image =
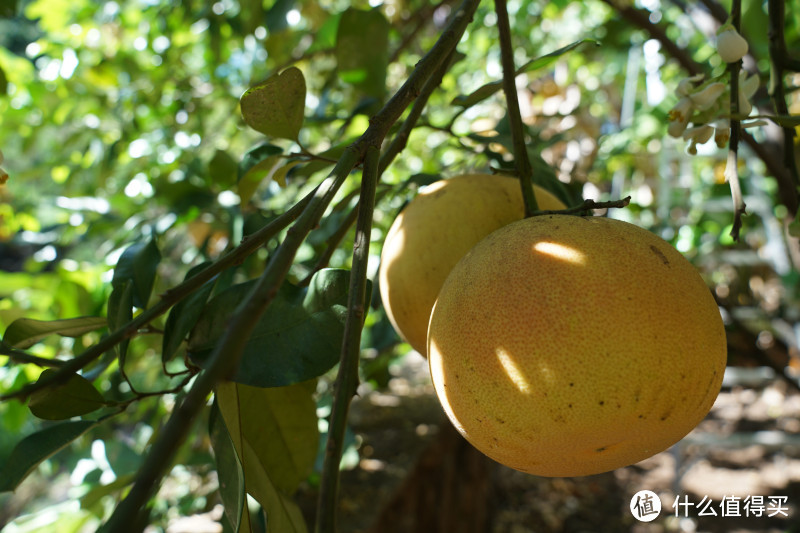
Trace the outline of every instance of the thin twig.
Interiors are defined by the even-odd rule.
[[[525,216],[528,217],[540,209],[534,194],[532,178],[533,172],[528,154],[515,81],[516,75],[516,69],[514,65],[513,47],[506,0],[495,0],[495,11],[497,15],[497,19],[503,76],[503,89],[505,94],[508,118],[511,132],[515,165],[520,182],[525,210]]]
[[[589,199],[584,200],[581,205],[561,210],[541,210],[536,212],[531,216],[554,215],[561,214],[566,215],[585,214],[589,213],[593,210],[613,208],[623,208],[629,205],[632,196],[628,196],[622,199],[611,201],[599,202]]]
[[[743,199],[738,171],[738,147],[741,129],[740,121],[734,117],[738,116],[739,110],[739,74],[741,67],[741,59],[727,65],[730,76],[730,109],[731,113],[729,146],[725,171],[725,175],[730,185],[734,211],[732,228],[729,235],[738,242],[742,223],[742,217],[745,213],[746,204]],[[732,5],[731,20],[733,26],[738,31],[741,25],[741,0],[734,0]]]
[[[358,383],[358,369],[361,335],[366,313],[366,286],[370,239],[376,189],[379,178],[378,167],[380,152],[378,146],[370,146],[367,150],[361,182],[361,189],[348,297],[348,311],[346,319],[340,363],[335,385],[334,398],[325,451],[324,463],[319,492],[316,523],[316,533],[335,532],[337,502],[339,465],[342,453],[348,411],[351,399],[355,395]]]
[[[30,354],[24,351],[13,348],[1,340],[0,341],[0,356],[6,356],[12,361],[16,363],[27,364],[34,364],[41,367],[62,367],[66,362],[62,360],[41,357]]]

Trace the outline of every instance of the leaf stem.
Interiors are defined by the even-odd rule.
[[[528,217],[539,210],[537,201],[534,194],[532,178],[534,173],[528,155],[515,80],[516,69],[514,65],[513,48],[506,0],[495,0],[495,8],[497,19],[503,76],[503,88],[505,95],[512,140],[515,164],[520,182],[525,209],[525,216]]]

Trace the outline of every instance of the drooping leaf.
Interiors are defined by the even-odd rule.
[[[259,387],[276,387],[304,381],[319,376],[334,366],[339,358],[344,327],[350,272],[342,269],[324,269],[315,274],[307,288],[284,283],[258,323],[244,350],[233,381]],[[237,308],[253,288],[255,282],[251,281],[233,286],[215,296],[209,301],[190,335],[188,351],[195,364],[204,367],[210,354]]]
[[[246,505],[245,481],[242,465],[230,435],[220,412],[216,398],[209,413],[209,436],[214,453],[220,494],[226,516],[234,532],[238,533]]]
[[[88,380],[77,374],[73,374],[63,383],[56,386],[48,387],[35,391],[31,396],[29,406],[32,414],[39,418],[47,420],[63,420],[76,416],[87,414],[104,406],[105,402],[103,397]],[[46,379],[57,373],[59,370],[45,369],[38,379]]]
[[[312,396],[315,389],[315,380],[285,387],[273,388],[252,387],[225,381],[217,387],[216,396],[220,412],[231,437],[235,449],[241,459],[246,491],[262,504],[267,515],[270,532],[306,532],[306,526],[298,507],[290,498],[299,484],[310,472],[315,460],[319,436],[317,427],[316,406]]]
[[[208,298],[214,287],[216,279],[207,282],[190,295],[182,300],[171,309],[165,324],[162,342],[162,360],[165,364],[171,359],[198,319]],[[188,279],[208,266],[207,262],[196,266],[189,270],[185,278]]]
[[[389,55],[389,35],[391,26],[380,10],[375,9],[367,11],[355,8],[349,8],[341,15],[336,38],[336,56],[339,76],[344,81],[357,87],[367,95],[382,100],[386,90],[386,77]]]
[[[123,326],[132,320],[133,312],[133,280],[125,280],[124,282],[114,286],[108,300],[107,309],[107,315],[109,331],[115,331]],[[129,339],[124,339],[116,347],[119,356],[123,362],[127,351],[127,347],[129,343]]]
[[[218,183],[224,186],[229,186],[234,184],[237,178],[238,165],[234,159],[224,150],[217,150],[208,164],[208,172],[214,183]]]
[[[263,180],[269,176],[275,167],[281,160],[281,156],[275,155],[263,160],[251,167],[239,181],[237,185],[237,192],[240,198],[241,205],[244,206],[249,202],[256,190]]]
[[[130,279],[133,284],[133,305],[142,309],[146,308],[153,288],[157,267],[162,257],[154,239],[145,242],[134,243],[123,252],[116,265],[112,279],[112,286],[115,288]]]
[[[299,160],[293,160],[295,161],[290,161],[282,165],[275,169],[272,175],[272,180],[279,184],[280,186],[285,188],[287,184],[286,181],[286,177],[289,171],[297,165],[302,162]]]
[[[584,39],[572,43],[549,53],[529,61],[518,68],[515,73],[517,75],[527,72],[531,72],[548,66],[558,59],[562,55],[586,43],[593,43],[597,45],[600,44],[591,39]],[[502,81],[498,80],[484,85],[479,88],[468,95],[461,95],[455,98],[452,103],[465,108],[471,107],[491,96],[502,89]]]
[[[25,478],[43,461],[47,459],[95,426],[98,422],[92,421],[74,421],[61,423],[46,428],[30,435],[18,442],[11,452],[0,472],[0,492],[14,491]]]
[[[240,100],[241,112],[246,123],[254,129],[268,136],[296,140],[303,123],[306,91],[305,79],[301,71],[295,67],[290,67],[285,70],[250,88],[243,94]]]
[[[45,337],[55,334],[68,337],[77,337],[89,332],[102,328],[107,325],[106,319],[99,317],[87,317],[74,318],[49,321],[43,321],[26,318],[21,318],[14,321],[9,325],[4,334],[3,341],[11,347],[19,349],[25,349],[35,344]]]

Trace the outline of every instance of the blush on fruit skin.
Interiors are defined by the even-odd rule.
[[[719,392],[726,364],[727,350],[724,327],[716,302],[696,269],[668,243],[638,226],[608,218],[556,215],[527,218],[498,229],[471,249],[451,272],[443,286],[431,316],[428,334],[429,365],[436,392],[452,424],[478,449],[498,462],[525,472],[545,476],[580,476],[605,472],[643,460],[678,442],[706,416]]]
[[[440,289],[450,271],[467,251],[494,230],[524,217],[524,206],[519,181],[515,178],[485,174],[467,174],[439,181],[425,188],[402,211],[392,225],[384,242],[379,273],[380,293],[389,319],[398,334],[425,357],[428,322],[433,305]],[[549,192],[537,186],[534,190],[540,209],[551,210],[565,209],[565,205]]]

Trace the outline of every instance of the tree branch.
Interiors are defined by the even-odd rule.
[[[529,217],[539,209],[534,193],[532,179],[533,170],[528,155],[515,80],[516,69],[514,65],[513,47],[506,0],[495,0],[495,10],[497,18],[503,75],[503,86],[507,107],[507,113],[511,132],[515,164],[520,182],[525,209],[525,216]]]
[[[350,402],[356,391],[358,383],[358,369],[361,335],[366,313],[366,282],[370,240],[376,188],[379,178],[378,167],[380,152],[378,146],[370,146],[367,150],[362,176],[361,189],[348,297],[348,313],[346,319],[340,364],[335,384],[334,399],[327,437],[324,462],[318,501],[316,524],[317,533],[335,532],[339,469]]]

